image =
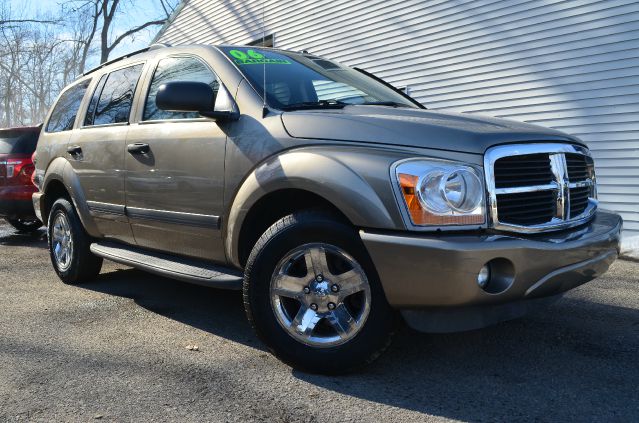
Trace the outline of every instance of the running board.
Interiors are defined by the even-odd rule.
[[[237,290],[241,289],[243,277],[241,272],[235,269],[224,267],[200,260],[184,258],[146,250],[123,244],[101,241],[90,245],[91,252],[97,256],[165,277],[210,287]]]

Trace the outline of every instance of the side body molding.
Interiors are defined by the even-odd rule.
[[[346,146],[337,146],[333,144],[324,146],[310,146],[286,151],[279,155],[273,156],[260,164],[243,180],[229,206],[228,218],[223,221],[225,233],[225,245],[227,257],[232,264],[241,268],[239,257],[239,241],[241,229],[250,210],[263,197],[274,192],[287,189],[298,189],[311,192],[330,202],[338,209],[357,227],[397,230],[405,229],[393,193],[389,176],[389,168],[394,161],[405,157],[405,153],[392,154],[388,150],[382,151],[377,149]]]

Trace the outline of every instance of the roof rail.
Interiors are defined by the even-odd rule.
[[[83,74],[81,76],[85,76],[105,67],[119,61],[133,56],[139,54],[149,51],[154,50],[161,48],[170,47],[170,44],[161,43],[157,43],[150,46],[128,53],[125,55],[107,61],[94,68],[91,69]]]

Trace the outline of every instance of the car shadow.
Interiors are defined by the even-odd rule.
[[[0,245],[3,246],[28,247],[43,248],[47,248],[47,239],[46,232],[44,228],[38,230],[32,233],[20,233],[4,225],[0,227]]]
[[[131,299],[141,307],[152,312],[224,338],[260,349],[264,349],[254,334],[247,320],[244,311],[241,291],[214,289],[156,276],[136,269],[119,269],[106,273],[101,273],[96,280],[78,286],[78,287],[107,294]]]
[[[635,415],[639,412],[639,394],[631,386],[639,377],[636,359],[639,354],[639,312],[633,309],[572,298],[565,298],[533,315],[484,329],[454,334],[426,335],[404,328],[400,329],[392,346],[377,362],[354,374],[337,377],[314,375],[291,370],[293,378],[339,393],[373,402],[433,415],[468,421],[501,420],[506,414],[514,420],[530,419],[562,421],[586,415],[592,420]],[[132,299],[145,309],[229,340],[263,350],[263,346],[255,336],[246,319],[240,292],[212,289],[163,278],[132,269],[121,269],[101,274],[96,281],[81,285],[82,288]]]
[[[526,317],[479,330],[453,334],[426,335],[405,328],[401,330],[391,348],[372,366],[357,374],[336,378],[293,372],[297,378],[340,393],[374,402],[464,421],[490,421],[517,420],[565,421],[573,419],[593,421],[607,421],[611,419],[634,420],[639,414],[639,394],[633,386],[639,375],[639,311],[633,309],[564,298],[555,304]]]

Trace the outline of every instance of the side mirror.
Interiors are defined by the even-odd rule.
[[[159,87],[156,97],[156,105],[162,110],[178,112],[196,112],[203,116],[219,120],[233,120],[237,118],[237,113],[231,110],[225,111],[216,111],[215,108],[217,93],[207,84],[202,82],[186,81],[177,81],[164,84]]]

